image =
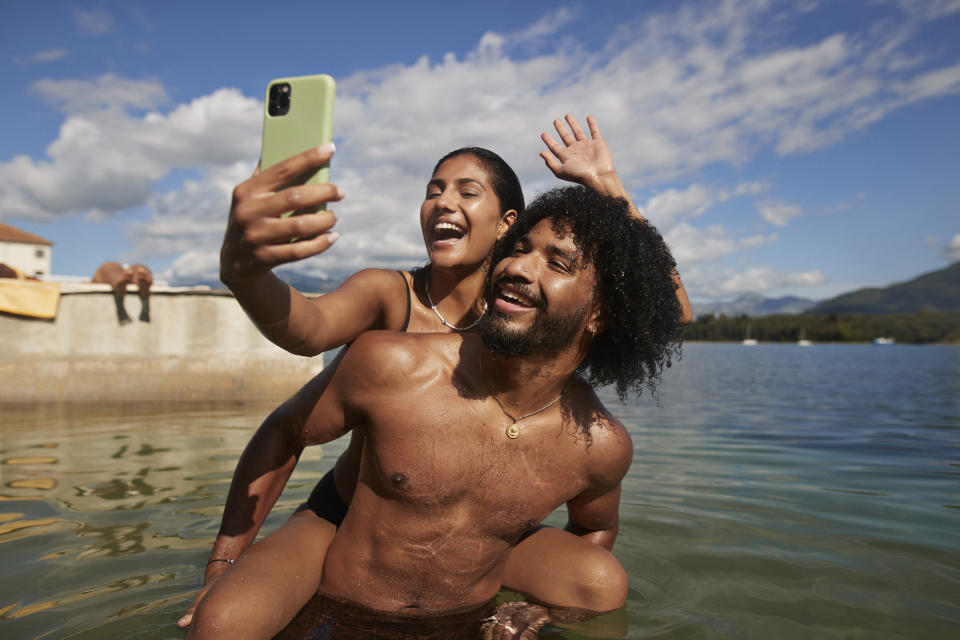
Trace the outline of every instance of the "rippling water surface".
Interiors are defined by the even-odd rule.
[[[659,408],[651,399],[620,405],[610,393],[602,396],[633,433],[636,455],[624,488],[617,553],[630,575],[631,593],[626,609],[569,629],[551,628],[543,638],[954,638],[960,629],[960,348],[848,345],[803,347],[690,344],[660,385]],[[244,444],[271,407],[240,405],[201,408],[48,406],[0,409],[0,638],[183,638],[175,623],[198,587],[236,459]],[[278,526],[343,449],[341,443],[308,450],[266,528]]]

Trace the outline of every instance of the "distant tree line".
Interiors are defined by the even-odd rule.
[[[684,339],[690,341],[740,341],[748,336],[762,342],[795,342],[803,338],[815,342],[868,342],[879,337],[892,337],[899,343],[925,344],[930,343],[960,344],[960,312],[922,311],[913,313],[878,315],[854,314],[829,314],[819,315],[803,314],[750,317],[743,315],[735,317],[704,315],[684,327]]]

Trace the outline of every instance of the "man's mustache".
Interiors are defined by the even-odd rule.
[[[492,305],[493,302],[500,292],[502,286],[510,284],[512,289],[525,298],[536,308],[542,310],[546,310],[546,302],[535,287],[519,278],[506,275],[502,275],[491,283],[488,299],[488,303]]]

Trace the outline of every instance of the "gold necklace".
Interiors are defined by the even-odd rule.
[[[486,310],[486,303],[484,303],[484,309],[473,323],[464,327],[458,327],[447,321],[439,311],[436,304],[433,303],[430,293],[429,286],[430,274],[428,271],[425,281],[425,292],[431,308],[443,325],[448,327],[457,332],[464,332],[476,326],[482,318]]]
[[[522,416],[516,417],[511,414],[500,400],[494,391],[491,384],[486,375],[482,363],[482,351],[479,360],[480,371],[483,379],[492,396],[504,414],[514,421],[506,428],[505,433],[511,439],[517,439],[520,434],[520,428],[517,422],[540,413],[551,407],[561,399],[569,381],[565,384],[558,396],[546,405],[537,410]]]

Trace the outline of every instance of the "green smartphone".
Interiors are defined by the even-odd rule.
[[[331,142],[332,135],[335,82],[331,76],[323,74],[275,79],[269,83],[266,92],[260,165],[264,169],[307,149]],[[305,184],[315,184],[329,181],[329,164],[305,173],[286,184],[283,188]],[[322,205],[312,211],[321,210],[326,207]]]

